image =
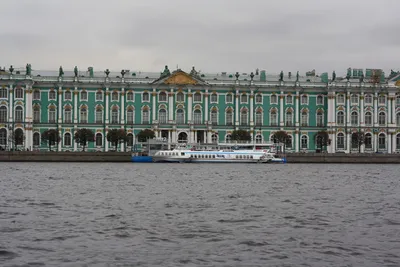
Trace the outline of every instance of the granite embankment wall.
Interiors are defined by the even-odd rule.
[[[351,154],[337,153],[333,154],[309,153],[291,153],[286,155],[287,161],[289,163],[348,163],[346,164],[360,163],[367,164],[365,163],[388,164],[400,163],[400,154],[379,154],[373,153]]]
[[[10,152],[0,151],[0,162],[65,162],[131,162],[131,152],[38,152],[20,151]]]

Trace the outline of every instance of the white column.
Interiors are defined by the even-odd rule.
[[[251,126],[254,125],[254,112],[255,114],[254,107],[254,94],[252,90],[250,96],[249,102],[250,100],[250,124]]]
[[[157,89],[153,88],[152,97],[152,116],[153,124],[156,119],[156,97],[157,95],[156,90]]]
[[[207,142],[209,145],[212,141],[212,137],[211,139],[212,135],[212,132],[211,131],[207,131]]]
[[[387,144],[387,151],[388,153],[392,153],[392,135],[391,133],[387,133],[387,138],[386,136]]]
[[[390,101],[392,101],[391,110],[388,111],[392,113],[391,117],[392,119],[392,125],[397,126],[396,123],[396,107],[395,103],[396,97],[394,96],[392,96],[392,100]]]
[[[109,109],[109,89],[107,86],[105,93],[106,102],[105,113],[105,124],[109,124],[109,112],[110,114]]]
[[[121,88],[121,109],[120,113],[121,119],[121,124],[124,125],[125,123],[125,93],[124,88]]]
[[[332,117],[332,121],[334,127],[336,123],[336,97],[335,92],[332,92],[332,111],[331,109],[332,115],[331,115]],[[335,152],[335,149],[334,150]]]
[[[208,115],[209,111],[208,104],[208,91],[206,88],[205,93],[205,99],[204,97],[205,104],[204,117],[204,121],[206,125],[208,122]]]
[[[195,129],[194,134],[194,138],[193,143],[197,143],[197,132]]]
[[[192,119],[192,94],[190,88],[188,91],[188,107],[187,122],[188,124],[191,123]]]
[[[361,93],[360,102],[360,122],[362,127],[365,126],[365,120],[364,103],[364,92]]]
[[[333,131],[330,138],[331,138],[331,143],[330,147],[331,153],[336,153],[336,133],[337,132]]]
[[[350,153],[351,147],[351,137],[350,133],[346,133],[346,145],[347,143],[346,148],[346,152],[349,153]]]
[[[300,148],[299,144],[300,146],[299,139],[299,132],[295,133],[295,152],[299,152],[299,146]]]
[[[280,94],[280,117],[279,115],[280,119],[280,126],[284,126],[284,108],[283,95],[283,91],[281,91]]]
[[[351,113],[350,98],[350,92],[347,92],[346,101],[346,110],[347,124],[348,126],[351,125],[350,115]]]
[[[332,97],[330,93],[328,93],[328,97],[327,114],[327,124],[328,126],[332,123],[333,119],[332,121],[332,117],[333,111],[332,113],[333,108],[332,101]]]
[[[296,99],[295,114],[295,124],[298,128],[299,124],[299,93],[297,90],[296,95]]]
[[[106,137],[108,132],[108,131],[107,127],[104,135],[105,145],[104,143],[105,148],[105,152],[108,152],[109,148],[109,143]]]
[[[388,96],[388,100],[387,119],[386,125],[389,126],[390,126],[390,125],[392,122],[392,103],[391,96]]]
[[[77,118],[78,114],[78,98],[79,94],[78,89],[79,88],[75,87],[74,92],[74,121],[72,121],[76,124],[78,122]],[[74,144],[74,151],[76,151],[75,146]]]
[[[172,131],[168,130],[168,149],[172,148],[171,147],[170,145],[172,140],[171,141],[172,137]]]
[[[73,144],[74,142],[74,146],[73,149],[75,153],[77,150],[77,144],[74,140]],[[74,135],[75,134],[75,130],[73,130],[71,134]]]
[[[9,123],[12,123],[13,121],[13,112],[14,114],[13,105],[14,100],[13,97],[13,87],[11,84],[9,87],[9,93],[10,91],[9,98]]]
[[[374,125],[376,128],[378,121],[378,102],[377,104],[378,93],[376,92],[374,96]]]
[[[373,135],[373,146],[374,152],[376,152],[378,147],[378,135],[379,134],[375,133]]]
[[[31,150],[33,145],[33,141],[32,116],[33,116],[32,111],[32,87],[28,86],[26,86],[25,103],[25,149],[27,149]]]
[[[58,123],[62,123],[62,109],[63,111],[62,104],[63,104],[62,101],[62,94],[63,94],[62,90],[62,86],[59,86],[58,93]],[[59,146],[61,143],[60,141],[60,143]]]
[[[236,90],[235,101],[235,125],[239,125],[239,92],[240,91]]]
[[[174,95],[173,89],[171,89],[169,95],[168,93],[169,97],[169,104],[168,108],[169,114],[168,119],[169,121],[173,121],[174,119],[173,115],[174,111],[173,97]]]
[[[392,153],[395,153],[396,151],[396,144],[397,146],[396,141],[396,134],[392,134]]]

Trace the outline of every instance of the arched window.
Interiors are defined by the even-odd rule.
[[[119,97],[119,95],[117,91],[113,91],[112,94],[112,101],[118,101]]]
[[[150,113],[148,109],[142,109],[142,124],[149,124],[150,122]]]
[[[56,121],[56,110],[54,106],[50,106],[48,110],[48,117],[49,115],[48,119],[49,123],[55,123]]]
[[[301,125],[304,126],[308,126],[308,112],[306,111],[302,111],[301,116]]]
[[[217,134],[213,134],[211,137],[212,143],[218,143],[218,135]]]
[[[308,147],[308,137],[305,135],[304,134],[301,138],[301,149],[307,149]]]
[[[248,125],[248,114],[247,109],[243,109],[241,112],[240,117],[240,124],[243,125]]]
[[[247,94],[243,93],[241,96],[241,103],[247,103],[248,101],[248,99]]]
[[[211,121],[212,125],[218,125],[218,114],[217,110],[213,109],[212,111],[211,109],[211,115],[210,113]]]
[[[14,131],[14,139],[15,145],[23,145],[24,138],[24,134],[22,129],[19,128]],[[17,138],[17,137],[21,137],[22,138]]]
[[[33,135],[33,146],[36,147],[40,146],[40,134],[37,132],[36,131]]]
[[[384,95],[379,95],[378,99],[378,103],[381,105],[385,105],[386,103],[386,96]]]
[[[40,95],[40,91],[41,90],[37,89],[35,91],[34,89],[33,96],[33,100],[40,100],[41,99]]]
[[[182,92],[178,92],[176,95],[176,101],[179,102],[184,102],[184,94]]]
[[[87,101],[87,94],[89,94],[85,91],[81,91],[80,96],[80,100],[83,101]]]
[[[126,121],[127,119],[126,123],[129,124],[133,124],[134,122],[134,112],[133,108],[128,108],[126,115]]]
[[[262,142],[262,136],[258,134],[259,135],[256,135],[255,141],[257,144],[261,144]]]
[[[201,93],[197,92],[194,94],[194,102],[201,102],[202,98]]]
[[[103,95],[102,91],[97,91],[96,94],[96,101],[103,101]]]
[[[229,109],[227,110],[226,111],[226,125],[233,125],[233,116],[232,111],[233,110]]]
[[[21,88],[16,88],[15,91],[15,98],[19,99],[23,99],[23,89]]]
[[[293,96],[291,95],[287,95],[286,98],[286,104],[291,104],[289,105],[293,104]]]
[[[256,94],[255,100],[256,104],[262,104],[262,95],[260,94]]]
[[[372,95],[370,94],[366,94],[364,98],[365,99],[365,103],[368,104],[372,104]]]
[[[400,96],[399,93],[396,97],[396,102],[394,103],[398,106],[400,106]]]
[[[134,138],[133,134],[129,133],[127,136],[127,145],[128,147],[132,147],[134,142],[133,143]]]
[[[276,94],[272,94],[270,97],[270,103],[273,104],[277,104],[277,95]]]
[[[147,92],[143,92],[142,97],[142,101],[145,102],[149,102],[150,100],[149,93]]]
[[[0,122],[7,122],[8,120],[8,111],[6,106],[1,106],[0,109]]]
[[[184,110],[180,108],[181,109],[177,109],[176,114],[176,123],[179,124],[184,124],[185,122]]]
[[[345,141],[344,134],[342,133],[338,133],[337,136],[337,149],[339,150],[343,150],[345,147]]]
[[[262,110],[257,110],[255,114],[255,123],[257,126],[261,126],[262,124]]]
[[[339,94],[338,96],[337,94],[337,103],[340,104],[344,104],[345,100],[345,98],[343,94]]]
[[[337,124],[339,125],[343,125],[344,123],[344,113],[343,111],[339,111],[338,113],[337,111]]]
[[[378,137],[379,150],[380,149],[386,149],[386,135],[384,133],[380,133]]]
[[[1,149],[4,149],[5,151],[6,147],[5,147],[7,144],[7,130],[5,128],[1,128],[0,131],[0,143]]]
[[[80,123],[88,123],[88,120],[87,111],[86,107],[82,107],[80,110]]]
[[[96,109],[95,118],[96,123],[101,124],[99,123],[103,123],[103,111],[101,107],[97,107]]]
[[[385,125],[386,123],[386,113],[384,112],[379,112],[378,117],[378,121],[379,125]]]
[[[202,122],[202,115],[201,110],[197,109],[193,111],[193,118],[194,124],[201,124]]]
[[[23,120],[23,108],[21,106],[17,106],[15,109],[15,122],[22,122]]]
[[[285,144],[287,149],[292,149],[293,144],[292,141],[292,136],[290,135],[288,135],[286,140],[286,144]]]
[[[71,100],[72,99],[72,95],[71,91],[67,90],[68,91],[65,91],[64,95],[64,99],[67,100]]]
[[[358,124],[358,112],[354,111],[351,113],[351,124],[354,126]]]
[[[352,94],[351,97],[351,104],[358,104],[358,102],[359,98],[357,94]]]
[[[372,113],[368,111],[368,112],[365,113],[365,125],[370,126],[372,125]]]
[[[400,126],[400,113],[399,111],[396,115],[396,126]]]
[[[178,142],[181,143],[187,143],[188,139],[187,134],[184,132],[182,132],[178,134]]]
[[[365,148],[368,149],[372,149],[372,137],[371,133],[366,133],[365,136],[365,142],[364,140]]]
[[[232,141],[232,137],[231,134],[227,134],[229,135],[226,135],[225,141],[227,142],[225,143],[230,143]]]
[[[113,108],[111,112],[111,123],[114,124],[118,124],[119,122],[119,112],[117,108]]]
[[[320,111],[318,111],[316,115],[316,119],[317,127],[323,127],[324,125],[324,113]]]
[[[132,91],[128,91],[127,94],[127,101],[134,101],[134,95]]]
[[[276,110],[274,109],[275,110],[271,110],[270,115],[270,125],[273,126],[277,126],[278,124],[278,115]]]
[[[1,87],[3,88],[0,88],[0,98],[3,99],[8,99],[8,92],[7,88],[3,87],[5,88]]]
[[[159,95],[159,102],[166,102],[167,100],[167,96],[166,92],[160,92]]]
[[[306,95],[302,95],[301,98],[301,105],[307,105],[308,103],[308,96]]]
[[[64,122],[67,123],[71,123],[72,121],[72,111],[70,106],[67,106],[64,111]]]
[[[286,111],[286,126],[293,126],[293,114],[291,110],[287,110],[289,111]]]
[[[40,123],[41,116],[40,111],[40,107],[38,106],[34,106],[33,111],[33,122],[36,123]]]
[[[64,136],[64,146],[71,146],[71,134],[69,133],[65,133]]]
[[[167,114],[166,110],[162,108],[162,109],[159,110],[159,116],[158,120],[159,118],[159,123],[162,124],[166,124],[167,122]]]
[[[103,142],[103,138],[101,133],[97,133],[95,137],[96,143],[96,147],[101,147]]]
[[[396,140],[396,150],[400,150],[400,132],[398,135],[397,133]]]
[[[53,89],[49,91],[49,100],[56,100],[56,94],[55,89],[54,91]]]
[[[210,98],[211,102],[212,103],[217,103],[218,101],[218,95],[216,93],[212,93],[211,96],[211,100]]]
[[[318,106],[319,105],[323,105],[324,100],[323,102],[323,96],[319,95],[318,94],[316,101]]]
[[[233,103],[233,95],[230,93],[229,92],[226,96],[226,103]]]

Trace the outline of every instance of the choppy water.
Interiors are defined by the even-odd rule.
[[[400,266],[400,165],[260,165],[132,164],[0,163],[0,266],[372,266]]]

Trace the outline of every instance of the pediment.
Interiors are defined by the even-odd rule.
[[[160,77],[160,78],[152,82],[152,84],[157,84],[176,85],[202,85],[207,84],[207,83],[198,77],[196,76],[191,75],[181,70],[176,70],[169,75],[164,77]]]

